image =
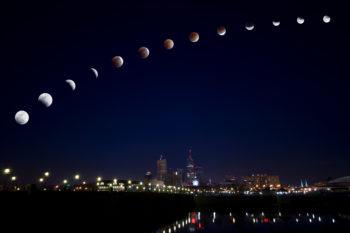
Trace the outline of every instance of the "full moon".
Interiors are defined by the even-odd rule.
[[[112,59],[112,63],[114,67],[119,68],[123,66],[124,62],[123,58],[120,56],[114,56]]]
[[[169,39],[166,39],[163,44],[166,49],[169,50],[173,48],[174,47],[174,43],[173,40]]]
[[[146,47],[140,47],[138,50],[138,54],[140,58],[145,59],[149,56],[150,53],[148,48]]]
[[[245,28],[247,29],[245,30],[252,31],[255,27],[256,26],[252,23],[246,23]]]
[[[22,110],[18,111],[15,115],[15,120],[18,124],[22,125],[26,124],[29,120],[29,115],[26,111]]]
[[[325,23],[329,23],[331,20],[330,16],[326,15],[323,17],[323,22]]]
[[[74,92],[75,88],[76,90],[76,85],[74,81],[70,79],[65,80],[66,84],[67,82],[68,84]]]
[[[191,32],[189,36],[189,40],[194,43],[198,42],[199,40],[199,34],[196,32]]]
[[[274,21],[272,22],[273,26],[275,26],[276,27],[280,25],[280,21]]]
[[[226,34],[226,28],[223,26],[221,26],[217,28],[217,33],[218,35],[223,36]]]
[[[297,19],[297,23],[299,24],[303,24],[305,20],[303,19],[305,18],[299,17]]]
[[[38,97],[38,101],[42,103],[45,107],[48,107],[52,105],[53,99],[51,95],[47,93],[43,93]]]
[[[98,71],[94,68],[90,68],[90,69],[94,74],[95,78],[98,78]]]

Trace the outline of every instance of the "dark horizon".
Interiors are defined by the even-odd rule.
[[[162,154],[166,157],[170,168],[185,168],[188,148],[192,149],[195,161],[204,168],[204,176],[219,182],[227,175],[241,176],[262,173],[280,176],[282,183],[298,184],[301,178],[313,182],[350,175],[350,125],[349,90],[350,84],[348,67],[349,53],[349,34],[346,7],[337,1],[307,3],[300,1],[252,3],[220,1],[209,3],[194,1],[163,3],[159,1],[132,3],[114,1],[110,3],[97,2],[73,3],[63,1],[52,3],[12,3],[4,7],[4,13],[0,17],[3,30],[0,46],[2,52],[1,63],[2,71],[0,129],[0,168],[11,166],[20,179],[33,180],[49,169],[58,181],[77,172],[91,179],[97,176],[141,179],[148,170],[155,172],[157,159]],[[15,113],[22,109],[30,113],[30,122],[19,126],[14,120]],[[37,98],[44,91],[53,95],[53,105],[47,108],[38,103]],[[111,58],[117,55],[123,56],[125,63],[121,69],[113,68]],[[150,57],[144,60],[137,57],[137,48],[147,46],[150,50]],[[188,33],[196,31],[201,35],[198,44],[188,41]],[[175,41],[174,50],[163,49],[163,42],[167,37]],[[69,78],[77,83],[76,91],[72,91],[64,81]],[[227,27],[227,34],[221,37],[216,34],[217,26]],[[247,22],[253,22],[256,27],[251,33],[243,28]],[[298,25],[295,19],[299,16],[306,18],[304,25]],[[324,15],[332,17],[329,25],[321,22]],[[277,18],[281,21],[280,27],[272,27],[272,21]],[[95,79],[90,67],[99,70],[99,78]]]

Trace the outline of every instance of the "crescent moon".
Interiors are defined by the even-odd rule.
[[[91,67],[90,69],[94,74],[95,78],[98,78],[98,71],[94,68]]]
[[[19,125],[24,125],[28,123],[29,119],[29,115],[26,111],[22,110],[18,111],[15,115],[15,119],[16,123],[21,124]]]
[[[272,22],[273,26],[278,27],[280,25],[280,21],[274,21]]]
[[[43,93],[38,97],[38,101],[42,103],[45,107],[50,107],[52,104],[53,100],[52,96],[48,93]]]
[[[68,83],[68,85],[72,88],[73,92],[76,88],[76,84],[73,80],[69,79],[65,80],[66,83]]]
[[[245,30],[252,31],[255,27],[255,25],[251,23],[247,23],[245,27],[247,29]]]

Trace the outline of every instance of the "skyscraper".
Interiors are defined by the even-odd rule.
[[[200,183],[200,178],[201,168],[196,165],[192,156],[192,151],[190,148],[189,152],[186,169],[187,169],[186,177],[186,181],[187,185],[192,186],[198,186]]]
[[[167,163],[166,158],[165,160],[161,154],[159,161],[158,159],[157,162],[157,179],[162,181],[166,181],[167,175]]]

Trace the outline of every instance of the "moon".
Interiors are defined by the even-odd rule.
[[[72,88],[73,92],[76,88],[76,85],[74,81],[70,79],[65,80],[66,83],[68,83],[68,85]]]
[[[303,24],[305,20],[303,20],[305,19],[301,17],[297,17],[297,23],[299,24]]]
[[[123,58],[120,56],[114,56],[112,59],[112,63],[114,67],[119,68],[121,68],[123,66],[124,62]]]
[[[331,20],[330,16],[326,15],[323,17],[323,22],[325,23],[329,23]]]
[[[224,36],[226,33],[226,28],[223,26],[219,26],[217,29],[217,34],[221,36]]]
[[[278,27],[280,25],[280,21],[274,21],[272,22],[273,26]]]
[[[148,48],[146,47],[140,47],[138,50],[138,54],[140,58],[145,59],[149,56],[150,53]]]
[[[174,43],[172,39],[166,39],[163,44],[164,46],[167,50],[171,50],[174,46]]]
[[[199,40],[199,34],[196,32],[191,32],[189,36],[189,40],[194,43],[198,42]]]
[[[98,78],[98,71],[94,68],[90,68],[90,69],[94,74],[95,78]],[[74,90],[74,89],[73,88],[73,90]]]
[[[42,103],[45,107],[50,107],[52,105],[53,99],[51,95],[47,93],[43,93],[38,97],[38,101]]]
[[[21,124],[19,125],[24,125],[28,123],[29,119],[29,115],[26,111],[22,110],[18,111],[15,115],[15,119],[16,123]]]
[[[247,29],[245,30],[252,31],[255,27],[256,26],[252,23],[246,23],[245,28]]]

